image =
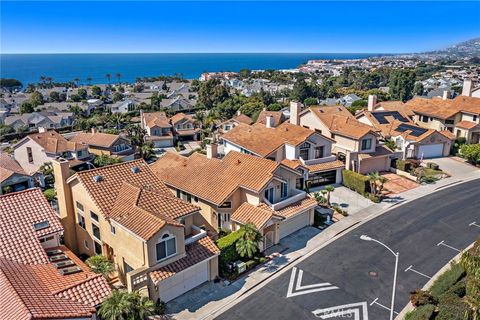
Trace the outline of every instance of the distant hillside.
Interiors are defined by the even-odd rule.
[[[465,58],[466,57],[480,57],[480,38],[476,38],[466,41],[462,42],[446,49],[429,52],[425,54],[435,54],[453,57]]]

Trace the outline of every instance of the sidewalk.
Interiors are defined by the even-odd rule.
[[[305,258],[313,254],[336,239],[339,235],[368,221],[383,214],[393,207],[419,198],[452,185],[480,178],[480,169],[475,172],[470,172],[441,180],[429,185],[422,185],[418,187],[396,195],[378,204],[373,204],[339,221],[311,238],[299,249],[291,252],[286,251],[267,266],[261,266],[227,286],[221,284],[207,283],[174,300],[168,304],[168,311],[175,319],[211,319],[230,307],[240,299],[246,297],[254,289],[271,278],[277,277],[289,268],[286,268],[301,258]],[[182,306],[188,306],[188,309],[182,310]]]

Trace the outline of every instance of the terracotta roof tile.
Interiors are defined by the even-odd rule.
[[[265,125],[266,123],[266,117],[269,116],[273,117],[274,122],[273,126],[274,124],[275,127],[279,125],[283,122],[285,121],[285,117],[282,111],[268,111],[262,110],[264,111],[261,111],[257,119],[256,123],[259,123]]]
[[[455,124],[455,127],[459,127],[460,128],[469,130],[470,129],[474,128],[476,126],[480,126],[477,123],[465,120],[464,120]]]
[[[15,174],[23,175],[27,175],[27,174],[22,168],[16,160],[8,154],[6,152],[0,151],[0,182],[2,182],[6,180]]]
[[[291,204],[279,210],[272,211],[275,216],[285,218],[289,218],[294,216],[309,209],[315,208],[317,205],[317,201],[307,195],[305,198],[301,200]],[[271,210],[269,206],[262,202],[259,206],[260,208],[265,209]]]
[[[172,127],[169,119],[164,112],[155,112],[153,113],[144,113],[143,116],[143,120],[146,125],[150,128],[152,128],[156,126],[163,128],[170,128]]]
[[[334,161],[327,162],[311,165],[307,165],[306,168],[312,173],[325,171],[332,170],[345,167],[344,163],[338,160],[334,160]]]
[[[232,214],[231,219],[242,224],[253,223],[258,230],[261,230],[266,223],[273,217],[273,212],[269,207],[268,209],[264,208],[245,202]]]
[[[196,264],[212,257],[220,254],[220,250],[208,236],[206,236],[191,244],[185,246],[186,253],[185,257],[168,264],[156,270],[149,273],[150,278],[155,284],[172,276]]]
[[[168,185],[185,191],[198,197],[218,205],[222,204],[236,189],[241,187],[258,192],[273,178],[275,172],[280,165],[274,161],[240,153],[231,150],[222,160],[216,159],[207,159],[205,156],[195,153],[188,157],[179,156],[168,152],[161,158],[152,165],[152,169],[158,177]],[[211,182],[206,188],[204,184]]]
[[[46,131],[48,132],[29,134],[26,138],[32,139],[34,141],[44,148],[45,151],[49,153],[61,153],[69,151],[74,151],[83,150],[87,148],[87,147],[79,143],[72,142],[65,139],[63,136],[52,130],[53,131]]]
[[[74,142],[89,146],[95,146],[109,148],[121,137],[119,135],[103,133],[99,132],[94,133],[79,133],[70,139],[71,142]]]
[[[430,99],[422,98],[415,98],[407,102],[406,106],[412,111],[419,114],[426,115],[441,119],[447,119],[460,112],[464,112],[476,114],[480,114],[480,98],[461,96],[457,96],[456,98],[444,100],[440,98],[434,98]]]
[[[236,122],[245,124],[249,125],[253,123],[253,120],[248,116],[244,114],[240,114],[233,117],[232,120],[236,121]]]

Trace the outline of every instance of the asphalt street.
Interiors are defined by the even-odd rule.
[[[399,206],[351,231],[294,266],[217,317],[219,319],[251,320],[258,319],[346,319],[378,320],[389,319],[389,314],[395,263],[395,256],[382,246],[374,242],[360,240],[360,235],[365,234],[386,244],[395,252],[399,252],[399,262],[396,295],[395,312],[400,312],[408,302],[410,292],[421,287],[440,269],[461,250],[467,247],[480,236],[480,180],[476,180],[440,190],[432,194]]]

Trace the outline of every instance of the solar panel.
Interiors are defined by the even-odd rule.
[[[388,120],[387,122],[386,116],[390,116],[394,118],[396,120],[403,122],[408,122],[408,119],[407,119],[401,115],[398,111],[379,111],[381,112],[375,111],[377,112],[372,112],[372,114],[375,118],[380,124],[388,124],[389,122]]]
[[[410,129],[412,137],[413,136],[418,137],[422,135],[429,130],[419,127],[414,126],[406,124],[401,124],[394,130],[400,132],[404,132]]]

